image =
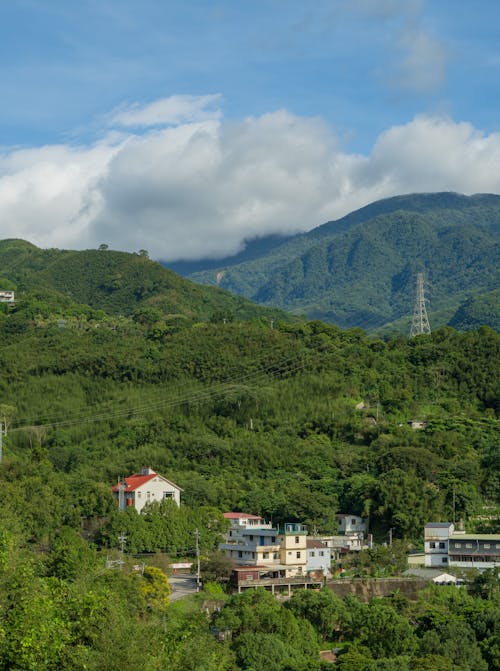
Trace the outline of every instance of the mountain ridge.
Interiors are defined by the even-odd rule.
[[[360,326],[369,330],[381,327],[400,319],[406,314],[409,322],[413,306],[415,274],[423,271],[432,288],[430,310],[437,325],[445,325],[462,303],[475,295],[494,290],[500,283],[498,268],[500,264],[500,196],[493,194],[478,194],[467,196],[450,192],[430,194],[410,194],[377,201],[334,222],[329,222],[307,233],[297,235],[260,258],[234,266],[223,267],[189,276],[195,281],[218,285],[267,306],[273,305],[308,318],[320,318],[343,327]]]

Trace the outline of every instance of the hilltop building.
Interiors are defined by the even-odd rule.
[[[124,511],[129,507],[133,507],[140,513],[145,505],[151,503],[169,499],[173,500],[179,506],[182,489],[169,480],[158,474],[150,468],[142,468],[139,473],[126,477],[115,485],[112,489],[114,498],[118,503],[120,511]]]

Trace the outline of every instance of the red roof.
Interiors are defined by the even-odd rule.
[[[153,478],[158,475],[155,473],[150,473],[146,475],[136,474],[127,477],[121,482],[125,482],[127,486],[124,491],[128,492],[133,491]],[[119,483],[112,487],[113,491],[119,491]]]
[[[242,518],[247,519],[261,520],[263,518],[262,517],[250,514],[237,512],[227,512],[223,514],[224,518],[229,519],[238,519]]]

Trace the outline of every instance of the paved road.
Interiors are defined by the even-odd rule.
[[[169,582],[172,589],[170,596],[170,602],[175,601],[196,592],[196,578],[190,574],[177,574],[169,576]]]

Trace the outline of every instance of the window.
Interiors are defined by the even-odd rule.
[[[274,536],[272,537],[271,538],[271,542],[273,545],[276,541],[276,537]]]
[[[278,559],[278,553],[276,552],[273,553],[273,558],[274,560]]]
[[[238,557],[241,558],[243,557],[243,553],[242,551],[238,551]]]
[[[291,550],[290,552],[289,550],[288,555],[291,556],[292,554]]]
[[[255,553],[253,552],[251,554],[253,560],[255,557]]]
[[[351,523],[352,525],[356,525],[356,520],[354,517],[352,520],[351,518]]]
[[[434,542],[430,542],[429,545],[430,548],[432,549],[436,548],[436,543]]]
[[[137,497],[140,498],[141,498],[141,493],[139,490],[137,493]]]
[[[163,494],[164,499],[173,499],[174,497],[174,492],[164,491]]]
[[[466,543],[465,546],[467,548],[471,548],[473,547],[472,543]]]
[[[323,557],[324,555],[324,551],[319,551],[319,556]]]
[[[446,563],[448,562],[448,558],[447,557],[443,557],[442,559],[442,563]]]
[[[264,552],[263,555],[263,559],[268,559],[269,557],[269,552]]]
[[[252,541],[253,541],[254,537],[253,535],[249,535],[249,540]]]
[[[301,557],[301,553],[302,552],[298,551],[296,553],[296,558],[300,559]]]
[[[299,540],[299,536],[295,536],[295,542],[296,544],[299,543],[300,539]]]
[[[443,542],[439,542],[439,547],[440,549],[444,549],[445,547],[445,543]]]
[[[455,548],[461,548],[461,543],[455,543]]]
[[[311,551],[310,554],[311,557],[315,557],[315,552],[313,551]]]
[[[490,549],[491,545],[488,543],[487,545],[485,542],[484,547],[486,549]]]
[[[147,499],[149,500],[151,496],[151,493],[149,492],[147,492]]]

